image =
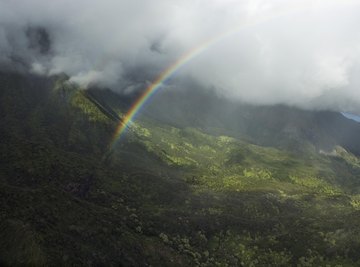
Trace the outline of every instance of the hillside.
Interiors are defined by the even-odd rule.
[[[220,135],[224,134],[237,138],[242,138],[256,144],[292,150],[302,148],[304,140],[319,149],[330,150],[336,145],[340,145],[355,154],[360,156],[360,142],[358,138],[360,131],[359,123],[344,117],[341,113],[329,111],[311,111],[283,105],[263,106],[258,106],[230,101],[208,90],[201,89],[190,83],[188,88],[177,90],[166,90],[158,94],[157,96],[145,111],[147,116],[178,127],[196,127],[212,135]]]
[[[1,73],[0,78],[0,167],[0,265],[9,266],[272,266],[356,266],[360,264],[360,166],[358,137],[360,126],[337,113],[308,111],[283,106],[259,107],[230,103],[225,111],[217,101],[227,101],[216,97],[204,100],[200,91],[189,98],[180,94],[162,93],[142,113],[123,139],[110,151],[109,145],[117,125],[133,99],[129,96],[125,98],[105,90],[84,91],[67,82],[66,75],[48,78],[26,75]],[[207,110],[201,103],[205,101],[211,104]]]

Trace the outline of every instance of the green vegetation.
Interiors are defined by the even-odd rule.
[[[140,117],[111,151],[108,146],[118,123],[111,110],[117,110],[120,117],[126,108],[123,102],[112,97],[109,106],[99,107],[103,100],[95,103],[84,93],[66,82],[66,77],[57,77],[52,80],[1,74],[0,79],[0,125],[0,200],[0,264],[7,266],[42,266],[46,265],[67,266],[273,266],[358,266],[360,262],[360,222],[359,218],[360,200],[360,167],[358,158],[339,146],[328,152],[319,153],[310,143],[304,142],[301,152],[257,145],[241,139],[220,135],[215,136],[193,127],[177,127],[153,119],[145,115]],[[103,99],[108,92],[102,90]]]

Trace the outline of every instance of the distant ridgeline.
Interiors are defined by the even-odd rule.
[[[345,116],[347,118],[353,120],[357,122],[360,122],[360,116],[350,113],[344,112],[340,113]]]
[[[346,118],[338,112],[326,111],[309,111],[283,105],[267,106],[258,106],[241,103],[233,102],[218,96],[214,93],[197,88],[194,90],[188,89],[173,91],[168,90],[160,93],[156,96],[145,111],[147,116],[151,116],[155,119],[180,127],[188,126],[199,128],[209,133],[220,135],[224,134],[237,138],[242,138],[256,144],[299,150],[307,143],[313,144],[316,148],[330,151],[338,144],[354,154],[360,155],[360,124]]]

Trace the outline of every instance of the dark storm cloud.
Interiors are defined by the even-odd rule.
[[[64,72],[71,76],[70,80],[85,87],[93,84],[109,87],[116,91],[125,92],[141,89],[183,54],[200,44],[233,28],[233,33],[221,38],[210,46],[177,73],[177,79],[192,78],[205,87],[214,88],[220,93],[233,99],[241,99],[252,103],[267,104],[285,103],[310,108],[325,108],[355,111],[360,103],[360,35],[358,29],[360,14],[360,6],[355,1],[259,0],[186,0],[182,1],[160,0],[106,0],[102,1],[86,0],[71,1],[19,0],[0,0],[0,63],[3,68],[15,68],[45,75],[51,75]]]

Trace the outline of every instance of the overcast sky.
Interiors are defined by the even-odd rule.
[[[0,65],[5,69],[16,62],[33,73],[49,75],[65,72],[76,82],[85,87],[94,84],[110,88],[121,93],[143,89],[165,69],[188,51],[209,40],[216,40],[179,70],[170,82],[176,83],[177,79],[193,79],[206,88],[215,88],[220,94],[233,99],[245,100],[252,103],[269,104],[282,103],[311,108],[327,108],[344,111],[360,111],[360,1],[333,0],[204,0],[58,0],[0,0]]]

